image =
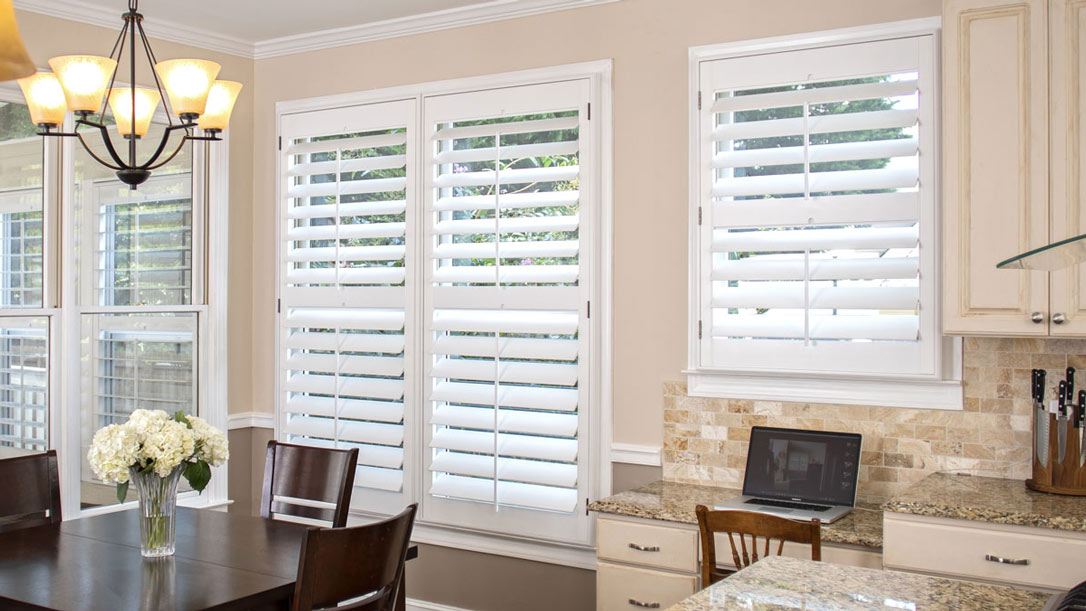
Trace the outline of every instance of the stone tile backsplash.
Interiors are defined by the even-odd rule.
[[[964,410],[957,411],[688,397],[685,382],[665,383],[663,467],[664,480],[741,488],[750,427],[760,425],[854,432],[864,434],[858,495],[865,500],[882,502],[932,472],[945,471],[1023,479],[1031,474],[1032,433],[1030,387],[1031,368],[1047,369],[1048,398],[1055,397],[1055,387],[1069,365],[1080,371],[1075,388],[1086,389],[1086,340],[985,338],[965,338],[963,361]]]

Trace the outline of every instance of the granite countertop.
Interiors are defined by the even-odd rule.
[[[768,557],[670,607],[670,611],[712,611],[728,609],[788,610],[799,609],[831,609],[844,611],[892,608],[925,611],[1012,611],[1041,610],[1051,595],[1028,590],[892,571],[867,569],[782,557]]]
[[[590,510],[605,514],[612,514],[688,524],[697,524],[694,508],[699,504],[710,507],[740,495],[742,491],[735,489],[661,481],[657,481],[642,487],[598,500],[589,505]],[[821,530],[822,542],[847,544],[882,549],[882,512],[876,504],[859,503],[856,509],[832,524],[823,524]]]
[[[1023,481],[988,477],[934,473],[915,484],[883,506],[884,510],[892,512],[1052,529],[1086,532],[1086,497],[1065,496],[1034,491],[1026,488]]]

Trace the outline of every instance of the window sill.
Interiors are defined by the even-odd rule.
[[[891,379],[877,378],[868,379],[784,376],[776,375],[741,374],[715,371],[686,371],[689,396],[776,401],[954,410],[963,410],[963,388],[960,380]]]

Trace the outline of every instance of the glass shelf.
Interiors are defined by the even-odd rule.
[[[1053,243],[1012,257],[997,264],[997,269],[1021,269],[1051,271],[1058,270],[1086,260],[1086,233]]]

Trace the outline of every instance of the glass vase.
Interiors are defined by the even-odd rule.
[[[174,555],[175,549],[175,523],[177,488],[184,467],[180,465],[163,478],[151,470],[142,473],[134,468],[130,468],[130,480],[136,486],[139,502],[139,521],[141,537],[141,553],[143,557],[158,557]]]

